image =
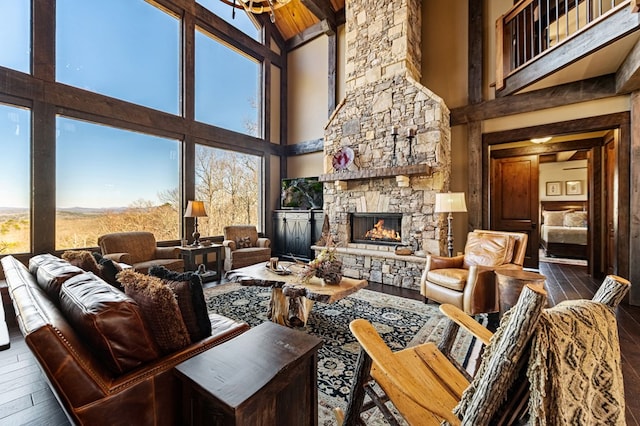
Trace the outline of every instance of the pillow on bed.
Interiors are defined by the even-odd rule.
[[[582,211],[578,212],[574,212],[568,213],[564,216],[563,226],[568,227],[587,227],[587,212]]]
[[[564,226],[564,218],[566,214],[572,212],[572,210],[564,210],[560,211],[542,211],[543,219],[543,224],[550,226]]]

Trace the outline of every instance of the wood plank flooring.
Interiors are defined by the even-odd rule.
[[[10,309],[6,309],[11,343],[10,349],[0,352],[0,425],[69,425],[68,421],[54,396],[47,385],[14,320]],[[623,372],[625,383],[625,391],[627,408],[626,413],[627,424],[640,426],[640,388],[640,307],[633,307],[623,303],[617,310]],[[566,299],[583,298],[591,298],[601,281],[593,279],[587,275],[586,267],[545,263],[540,263],[540,272],[547,277],[547,288],[549,296],[549,305],[554,305]],[[383,285],[371,284],[369,288],[375,290],[407,297],[419,299],[419,295],[414,292]]]

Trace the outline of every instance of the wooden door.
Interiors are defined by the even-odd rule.
[[[539,237],[538,222],[539,214],[538,155],[530,155],[507,158],[495,158],[491,160],[490,209],[490,217],[491,229],[516,232],[522,232],[528,234],[528,243],[524,266],[538,269],[538,261]]]
[[[605,214],[604,223],[606,223],[604,257],[605,261],[604,270],[608,274],[617,274],[616,262],[617,256],[616,238],[617,228],[617,207],[616,191],[613,191],[616,173],[617,151],[616,143],[614,138],[608,138],[605,143],[604,156],[604,162],[605,166],[603,187],[604,191]]]

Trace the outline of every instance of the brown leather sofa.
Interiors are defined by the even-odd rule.
[[[95,347],[90,343],[103,338],[103,334],[86,335],[86,326],[97,326],[99,330],[110,330],[121,336],[127,334],[136,336],[129,349],[123,342],[115,342],[114,348],[120,352],[119,362],[128,356],[136,356],[149,348],[142,342],[149,337],[135,327],[124,324],[118,308],[104,309],[105,314],[98,321],[82,312],[75,312],[75,317],[63,314],[64,292],[74,280],[85,298],[87,289],[98,287],[104,290],[95,294],[94,306],[102,309],[106,306],[119,306],[117,301],[104,299],[114,295],[121,298],[127,297],[95,276],[50,255],[32,257],[29,270],[12,256],[5,256],[1,261],[18,322],[26,342],[37,360],[56,397],[73,423],[87,425],[173,425],[181,423],[180,415],[182,398],[180,385],[172,370],[181,362],[228,340],[247,330],[249,326],[219,315],[212,315],[212,335],[179,350],[142,363],[121,374],[115,374],[100,358]],[[62,288],[57,302],[53,296],[55,288]],[[112,288],[105,291],[104,284]],[[124,315],[126,321],[133,317]],[[41,266],[49,261],[49,267]]]
[[[452,257],[444,257],[432,255],[428,255],[426,265],[421,280],[421,294],[426,298],[442,303],[448,303],[456,306],[469,315],[473,315],[481,313],[490,313],[499,311],[499,296],[494,273],[495,269],[522,269],[526,251],[528,236],[522,233],[482,230],[475,230],[468,234],[464,255]]]
[[[247,225],[231,225],[223,228],[224,239],[223,244],[225,252],[224,270],[227,271],[251,265],[262,262],[268,262],[271,256],[270,240],[267,238],[260,238],[255,226]]]
[[[138,232],[124,232],[107,234],[103,235],[98,238],[98,244],[104,256],[114,261],[131,265],[138,272],[143,273],[147,273],[149,268],[154,265],[163,266],[168,269],[180,272],[184,271],[184,262],[177,247],[157,247],[155,236],[150,232],[136,231]]]

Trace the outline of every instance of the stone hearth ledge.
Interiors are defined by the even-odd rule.
[[[420,290],[420,279],[426,263],[426,257],[414,255],[395,255],[393,246],[378,246],[363,244],[348,244],[348,247],[336,247],[336,251],[343,263],[343,275],[350,278],[359,279],[411,289]],[[311,248],[317,254],[326,247],[312,244]]]

